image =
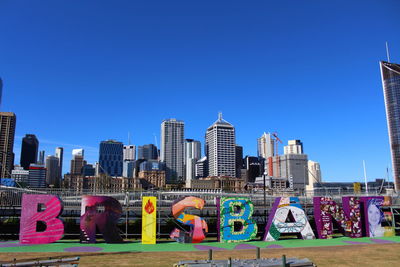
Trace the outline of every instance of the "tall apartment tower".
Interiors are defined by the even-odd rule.
[[[59,188],[60,186],[61,180],[59,169],[59,158],[55,156],[48,156],[46,159],[46,165],[45,163],[46,171],[46,184],[51,187]]]
[[[195,179],[196,175],[195,166],[198,160],[201,159],[201,145],[200,141],[198,141],[191,139],[186,139],[185,142],[185,148],[184,152],[185,156],[185,168],[186,182],[186,186],[187,188],[191,188],[191,179]]]
[[[45,164],[45,152],[46,151],[43,150],[39,151],[39,153],[38,162],[37,162],[40,166],[40,164],[43,165]]]
[[[184,122],[179,120],[173,119],[167,119],[162,122],[161,127],[161,151],[160,160],[166,164],[166,179],[167,183],[173,183],[177,182],[183,178],[184,174]]]
[[[16,117],[14,113],[10,112],[0,112],[0,178],[11,177],[11,172],[13,168],[14,162],[14,156],[13,149],[15,133],[16,123]]]
[[[257,147],[258,157],[262,158],[267,159],[274,156],[274,140],[271,135],[270,133],[265,133],[265,131],[261,137],[257,139]]]
[[[222,113],[219,113],[218,120],[207,129],[206,134],[206,154],[208,161],[208,176],[223,176],[234,177],[236,176],[235,139],[235,130],[234,126],[229,123],[222,118]]]
[[[62,175],[63,161],[63,147],[57,147],[55,150],[55,157],[57,157],[59,161],[58,165],[59,171],[59,178],[62,179]]]
[[[394,182],[396,192],[400,192],[400,65],[383,61],[381,61],[380,64],[381,74],[383,89],[388,129],[391,152],[392,163]]]
[[[138,159],[155,160],[159,159],[158,158],[158,151],[157,147],[153,144],[145,144],[147,145],[139,146],[138,147]]]
[[[301,141],[299,140],[289,140],[287,146],[284,146],[284,153],[285,155],[290,154],[303,154],[303,145]]]
[[[100,145],[99,157],[100,171],[101,173],[105,173],[111,176],[122,176],[123,170],[123,147],[124,147],[123,143],[115,140],[107,140],[101,142]]]
[[[136,160],[136,146],[134,145],[124,145],[123,150],[123,159],[124,161],[127,160],[131,161]]]

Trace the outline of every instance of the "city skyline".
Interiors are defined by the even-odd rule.
[[[0,18],[0,23],[7,26],[0,30],[5,41],[0,44],[0,76],[3,82],[2,111],[14,112],[17,117],[14,164],[18,164],[22,137],[31,133],[36,135],[40,143],[39,150],[46,150],[46,155],[53,155],[56,147],[64,147],[63,172],[68,169],[72,148],[85,148],[85,159],[90,163],[97,161],[100,140],[116,139],[128,145],[128,131],[135,146],[153,143],[160,149],[160,122],[168,117],[185,121],[185,138],[199,140],[204,147],[204,132],[220,110],[235,127],[237,144],[243,147],[243,155],[257,156],[257,139],[265,132],[277,132],[283,141],[300,139],[309,158],[320,163],[323,179],[329,181],[363,181],[362,160],[366,161],[368,179],[386,177],[386,168],[390,166],[390,152],[379,66],[379,60],[386,60],[385,41],[389,42],[391,62],[399,63],[400,37],[396,33],[400,23],[395,17],[400,4],[390,0],[387,4],[345,3],[340,1],[334,5],[320,3],[270,4],[257,2],[243,6],[237,3],[163,4],[156,8],[146,4],[130,4],[110,9],[100,1],[91,13],[93,6],[83,3],[79,12],[73,5],[44,2],[38,5],[27,3],[26,9],[12,3],[4,4],[5,15]],[[19,45],[26,43],[36,44],[32,46]],[[103,22],[105,16],[113,19]],[[279,149],[283,154],[283,144]]]

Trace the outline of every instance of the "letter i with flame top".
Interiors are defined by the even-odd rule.
[[[156,197],[143,197],[142,200],[142,244],[156,244],[156,201],[157,201]]]

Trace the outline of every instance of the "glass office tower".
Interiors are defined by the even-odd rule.
[[[381,61],[380,64],[381,73],[385,104],[387,120],[389,135],[389,139],[391,151],[393,173],[395,188],[396,192],[399,192],[400,188],[400,65],[383,61]]]

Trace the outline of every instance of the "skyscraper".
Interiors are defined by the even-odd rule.
[[[161,161],[166,163],[166,175],[167,183],[174,183],[182,179],[184,174],[184,122],[174,119],[167,119],[162,122],[161,127]]]
[[[3,83],[1,77],[0,80],[0,106],[1,108],[2,98],[2,93]]]
[[[270,133],[265,133],[265,131],[261,137],[257,139],[257,147],[258,157],[262,158],[267,159],[274,156],[274,139],[272,138]]]
[[[113,140],[107,140],[100,143],[99,159],[100,171],[101,173],[105,173],[111,176],[122,176],[123,168],[123,143]]]
[[[185,165],[186,183],[186,187],[189,188],[191,187],[191,180],[196,178],[195,166],[197,162],[201,157],[201,145],[200,141],[198,141],[191,139],[186,139],[185,142],[185,148],[184,152],[185,156]]]
[[[46,187],[46,169],[44,165],[40,164],[31,164],[29,168],[29,176],[28,181],[29,187],[34,188],[42,188]]]
[[[46,166],[45,164],[46,170],[46,183],[48,186],[57,188],[60,187],[61,178],[59,174],[60,174],[59,169],[59,158],[55,156],[47,156],[46,161]]]
[[[76,154],[72,156],[70,171],[70,174],[73,175],[80,175],[82,174],[82,170],[83,168],[87,163],[84,159],[84,157],[80,154]]]
[[[303,145],[301,141],[299,140],[289,140],[287,146],[284,146],[284,153],[285,155],[290,154],[303,154]]]
[[[244,166],[243,155],[243,147],[238,145],[236,145],[235,148],[235,157],[236,173],[236,177],[241,177],[241,171]]]
[[[38,154],[39,142],[35,135],[33,134],[26,134],[22,141],[21,151],[20,164],[25,170],[28,170],[31,163],[37,163]]]
[[[138,147],[138,159],[153,160],[157,160],[158,158],[158,154],[157,147],[153,144],[145,144],[147,145],[139,146]]]
[[[11,177],[11,172],[13,168],[14,162],[14,156],[13,149],[15,133],[16,121],[16,117],[14,113],[10,112],[0,112],[0,178]]]
[[[45,164],[45,152],[46,151],[43,150],[39,151],[39,157],[37,163],[43,165]]]
[[[123,160],[135,160],[136,158],[136,147],[133,145],[124,145],[123,150]]]
[[[57,147],[55,150],[55,155],[59,160],[59,165],[58,163],[59,169],[59,175],[60,179],[62,179],[62,175],[63,161],[63,147]]]
[[[229,123],[222,118],[222,113],[219,113],[219,117],[217,121],[208,128],[206,132],[206,154],[208,161],[208,176],[224,176],[235,177],[236,173],[235,142],[235,130],[234,126]]]
[[[383,61],[381,61],[380,64],[381,74],[383,89],[386,112],[391,152],[392,163],[394,182],[396,192],[400,192],[400,65]]]

